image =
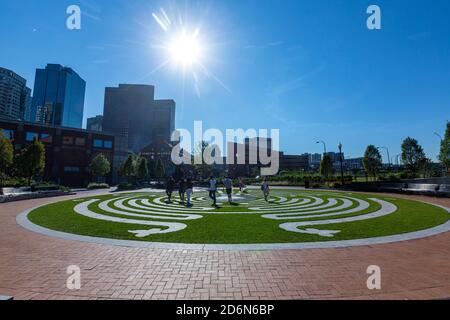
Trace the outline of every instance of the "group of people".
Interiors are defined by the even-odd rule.
[[[194,186],[192,178],[181,178],[178,183],[178,191],[181,205],[185,203],[188,207],[192,206],[191,200],[194,190]],[[215,177],[211,176],[209,180],[209,185],[208,189],[210,198],[213,202],[212,206],[217,207],[217,199],[218,181]],[[233,181],[228,177],[223,179],[222,183],[228,198],[228,201],[231,205],[232,201],[233,189]],[[172,196],[175,189],[177,183],[173,177],[169,177],[166,186],[166,192],[168,199],[168,203],[172,203]],[[265,201],[267,202],[269,198],[269,194],[270,190],[268,181],[264,178],[261,188]],[[240,177],[238,184],[240,192],[244,191],[245,185]]]
[[[185,179],[181,179],[178,183],[178,190],[181,203],[185,203],[186,201],[187,206],[192,206],[191,202],[191,198],[193,193],[194,186],[192,178],[189,178]],[[166,193],[168,197],[168,202],[171,203],[172,201],[172,195],[177,183],[173,177],[169,177],[166,187]]]

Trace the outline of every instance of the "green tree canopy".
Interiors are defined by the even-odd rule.
[[[13,151],[13,147],[11,141],[5,137],[1,131],[0,132],[0,178],[1,180],[4,175],[6,175],[7,171],[11,166],[13,162],[14,153]]]
[[[401,147],[402,151],[402,160],[405,165],[407,169],[411,174],[413,178],[415,178],[420,165],[426,157],[422,147],[419,145],[418,141],[412,138],[408,137],[403,142]]]
[[[323,158],[320,164],[320,174],[326,179],[327,179],[332,175],[333,169],[333,165],[331,157],[327,154],[324,154]]]
[[[21,151],[16,157],[15,161],[17,173],[18,175],[28,179],[28,183],[30,186],[33,177],[42,173],[45,167],[45,148],[43,144],[35,139],[32,144],[21,150]]]
[[[102,154],[98,154],[98,155],[94,157],[91,161],[89,165],[89,169],[93,176],[103,176],[107,175],[110,171],[111,169],[111,165],[108,159]]]
[[[163,176],[164,178],[165,173],[165,169],[164,164],[161,158],[158,158],[157,163],[156,161],[155,171],[155,175],[158,180],[159,181]]]
[[[135,175],[136,169],[135,163],[134,156],[130,154],[127,159],[123,162],[120,168],[120,175],[126,177],[128,181],[128,183],[131,183],[131,180],[134,175]]]
[[[422,175],[423,178],[427,178],[431,176],[432,170],[432,162],[430,158],[425,157],[418,161],[418,170]]]
[[[378,149],[373,145],[369,145],[366,149],[363,160],[363,165],[368,175],[372,176],[375,178],[378,176],[380,169],[382,165],[382,158],[380,153]]]
[[[194,164],[194,168],[197,175],[199,177],[202,179],[206,179],[207,178],[211,175],[212,171],[212,166],[205,163],[203,156],[204,156],[205,150],[209,147],[209,143],[205,141],[203,141],[198,143],[194,151],[194,158],[198,161],[202,160],[202,164]]]
[[[155,177],[155,173],[156,161],[150,158],[147,163],[148,165],[148,175],[150,179],[156,178]]]
[[[137,168],[136,172],[138,179],[143,180],[147,178],[149,173],[148,162],[147,158],[141,156],[141,157],[138,158],[137,163]]]
[[[447,126],[445,134],[445,136],[442,141],[440,150],[439,159],[440,161],[446,169],[446,172],[449,173],[450,167],[450,122],[447,122]]]

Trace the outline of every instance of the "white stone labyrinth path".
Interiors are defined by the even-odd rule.
[[[141,196],[126,196],[103,201],[98,204],[98,208],[108,213],[107,215],[95,212],[88,208],[101,200],[95,199],[83,202],[74,207],[74,211],[78,214],[95,219],[120,223],[132,224],[148,226],[152,226],[154,228],[143,230],[129,230],[129,232],[135,234],[136,237],[141,238],[154,234],[161,234],[175,232],[185,229],[187,225],[183,223],[162,221],[160,220],[191,220],[200,219],[203,217],[200,213],[210,210],[214,210],[214,208],[200,207],[202,208],[188,208],[173,204],[164,203],[164,197],[155,198],[153,202],[148,199],[149,195]],[[202,201],[194,198],[192,204]],[[109,214],[113,214],[124,217],[111,216]],[[134,219],[128,217],[140,218]]]
[[[388,215],[397,211],[397,207],[391,203],[386,201],[373,198],[368,199],[382,206],[379,210],[367,213],[362,213],[371,206],[367,201],[351,197],[338,195],[334,198],[329,198],[325,200],[316,196],[312,196],[308,198],[295,198],[289,201],[285,198],[281,197],[277,200],[272,200],[273,204],[262,207],[251,207],[250,210],[256,210],[264,212],[263,218],[278,220],[308,220],[300,222],[288,222],[280,224],[280,228],[287,231],[308,234],[315,234],[325,237],[332,237],[341,230],[323,230],[312,228],[300,228],[302,227],[319,225],[336,224],[372,219]]]
[[[260,215],[264,218],[283,222],[278,226],[285,231],[308,234],[314,234],[325,237],[332,237],[342,230],[322,230],[308,227],[313,226],[344,223],[372,219],[392,214],[397,210],[396,206],[389,202],[375,198],[369,198],[368,200],[377,204],[378,210],[369,211],[370,205],[368,201],[344,195],[326,195],[296,194],[288,196],[280,196],[274,197],[267,203],[262,199],[249,199],[248,203],[241,203],[236,212],[221,212],[212,207],[210,200],[205,196],[192,198],[193,207],[180,206],[175,198],[173,203],[165,203],[166,198],[162,196],[137,194],[138,195],[125,195],[102,201],[98,199],[93,199],[80,202],[73,210],[78,214],[94,219],[113,222],[146,226],[141,230],[129,230],[129,232],[140,238],[155,234],[162,234],[180,231],[188,226],[181,221],[186,221],[200,219],[209,214],[224,214],[228,215],[245,214]],[[98,208],[100,212],[93,212]]]

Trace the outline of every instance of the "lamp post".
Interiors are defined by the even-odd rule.
[[[340,164],[341,176],[341,183],[343,187],[344,185],[344,176],[343,167],[343,163],[342,146],[343,148],[341,141],[338,146],[339,150],[340,158],[339,156],[340,160]]]
[[[328,154],[327,153],[326,147],[326,143],[324,141],[320,140],[315,143],[318,144],[322,143],[324,148],[324,155]]]
[[[402,154],[398,154],[397,156],[396,154],[396,162],[397,166],[400,166],[400,158]]]
[[[391,162],[390,158],[389,149],[386,147],[378,147],[384,149],[385,149],[387,153],[388,161],[388,167],[390,170],[391,166]]]
[[[440,139],[441,143],[443,140],[442,136],[438,133],[436,132],[434,132],[434,136],[435,135]]]

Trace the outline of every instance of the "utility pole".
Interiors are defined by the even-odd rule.
[[[338,146],[340,155],[340,162],[341,178],[341,183],[343,187],[344,185],[344,174],[343,167],[343,163],[342,146],[343,148],[341,141]]]

